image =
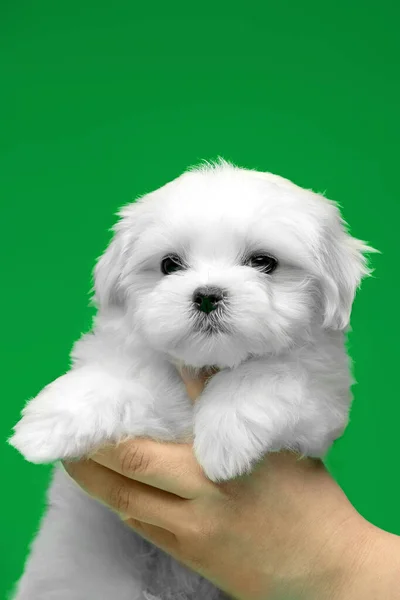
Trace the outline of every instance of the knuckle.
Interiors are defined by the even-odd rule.
[[[109,502],[112,508],[119,513],[125,514],[129,514],[131,502],[130,501],[130,495],[129,491],[125,486],[121,485],[112,488],[110,492],[110,497]]]
[[[208,542],[212,540],[216,537],[216,531],[215,525],[212,521],[208,520],[206,521],[201,523],[199,529],[199,534],[204,541]]]
[[[204,549],[190,540],[184,539],[179,539],[178,544],[178,556],[182,557],[187,565],[191,567],[194,571],[202,570],[204,566]]]
[[[187,551],[186,550],[187,559],[186,559],[189,564],[194,571],[199,571],[201,572],[204,568],[204,561],[202,557],[196,554],[192,553],[188,555]]]
[[[182,550],[182,555],[186,557],[192,567],[196,570],[205,567],[212,558],[216,545],[220,548],[220,540],[216,530],[215,524],[208,520],[204,521],[203,519],[199,520],[194,519],[192,522],[187,524],[184,531],[179,531],[179,539]]]
[[[126,524],[134,529],[139,533],[143,533],[145,532],[145,528],[144,523],[136,518],[132,517],[125,521]]]
[[[150,460],[146,450],[136,443],[130,443],[125,445],[121,452],[121,458],[120,456],[122,474],[129,477],[140,474],[144,474],[148,471]]]
[[[185,523],[185,527],[184,536],[188,541],[193,542],[197,544],[201,543],[203,538],[203,534],[204,524],[198,521],[198,519],[193,518],[189,523]]]

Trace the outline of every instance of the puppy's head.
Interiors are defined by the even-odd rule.
[[[151,346],[173,358],[194,366],[235,366],[250,356],[259,356],[278,352],[310,337],[317,326],[344,330],[348,324],[354,295],[362,278],[368,271],[364,254],[372,249],[350,236],[335,204],[278,176],[237,168],[224,162],[214,165],[205,165],[187,172],[172,182],[123,209],[111,244],[98,263],[95,272],[95,298],[101,311],[119,311],[126,317],[126,323],[144,337]]]

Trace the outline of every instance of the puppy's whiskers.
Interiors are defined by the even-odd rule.
[[[216,309],[207,314],[194,309],[190,314],[190,323],[194,331],[199,335],[213,335],[219,333],[223,333],[227,334],[231,333],[231,328],[229,324],[229,320],[227,318],[227,303],[223,300]]]

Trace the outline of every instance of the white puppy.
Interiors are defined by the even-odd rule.
[[[368,270],[364,253],[373,250],[349,235],[335,203],[277,176],[241,169],[222,161],[190,170],[172,182],[122,209],[113,241],[95,268],[95,299],[99,309],[93,330],[76,343],[72,353],[73,369],[49,385],[27,405],[10,441],[29,461],[41,463],[84,455],[107,441],[116,442],[125,436],[145,436],[178,441],[193,438],[196,456],[208,477],[219,482],[248,472],[263,455],[286,447],[311,456],[322,456],[335,438],[343,432],[349,418],[351,375],[343,340],[356,290]],[[152,576],[152,587],[143,580],[124,595],[121,575],[113,584],[113,600],[144,598],[144,591],[161,598],[211,598],[219,592],[153,549],[152,559],[168,581],[160,582],[160,575]],[[43,573],[40,594],[35,596],[25,575],[18,598],[41,599],[105,598],[106,581],[97,582],[75,562],[78,572],[69,569],[71,582],[64,580],[65,596],[60,589],[60,571],[50,584]],[[193,409],[176,369],[182,364],[198,369],[217,367],[220,371],[213,377]],[[58,472],[52,492],[58,497],[81,494]],[[95,524],[76,531],[70,555],[76,559],[81,539],[94,539]],[[52,534],[42,546],[37,541],[36,564],[51,559]],[[111,554],[99,570],[102,580],[112,578]],[[136,582],[148,568],[147,558],[136,557]],[[90,503],[82,512],[100,510],[90,499],[79,496],[81,504]],[[27,565],[33,581],[41,569]],[[101,518],[111,519],[101,507]],[[98,543],[95,552],[103,560]],[[48,515],[44,528],[51,529]],[[134,536],[133,547],[141,542]],[[119,539],[129,534],[121,531]]]

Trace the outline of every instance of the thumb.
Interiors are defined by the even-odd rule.
[[[211,369],[206,371],[194,372],[187,368],[184,367],[180,369],[180,374],[185,385],[189,398],[194,402],[202,392],[207,382],[217,371],[216,369]]]

